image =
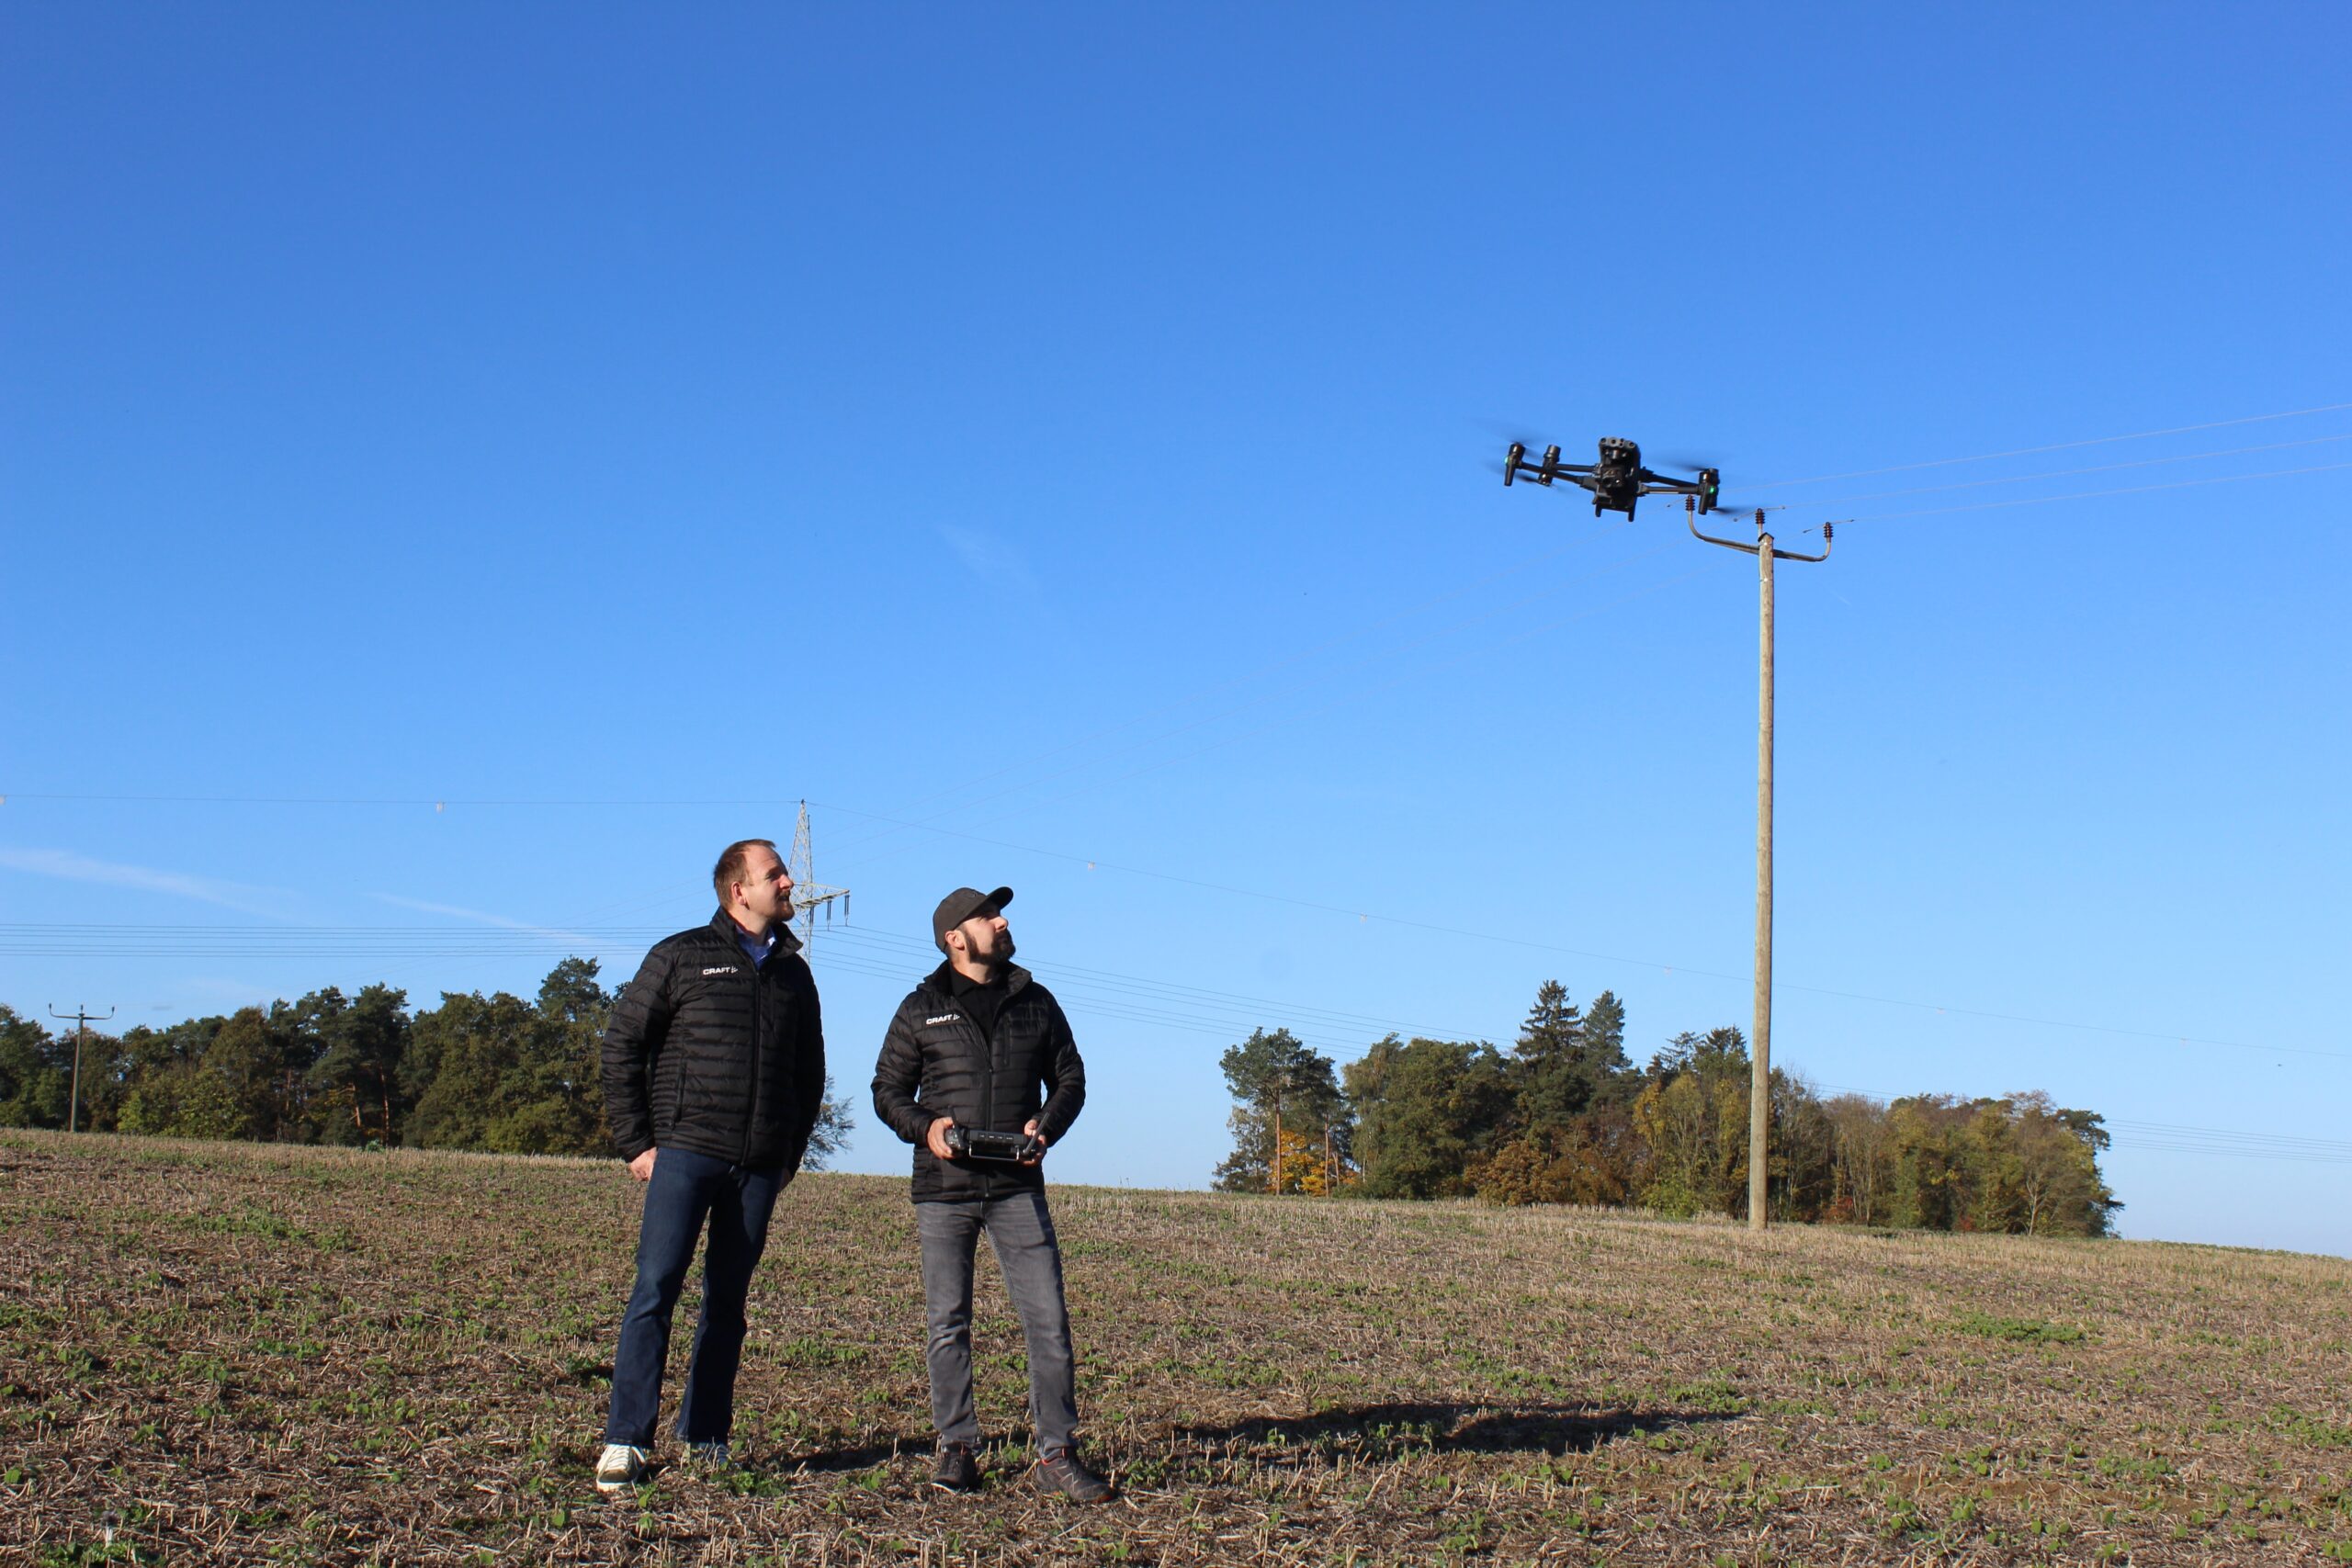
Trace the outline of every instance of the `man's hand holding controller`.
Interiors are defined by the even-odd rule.
[[[950,1117],[934,1119],[927,1132],[926,1143],[935,1156],[942,1159],[997,1161],[1034,1167],[1041,1163],[1046,1147],[1034,1119],[1026,1123],[1021,1135],[976,1131],[956,1126]]]

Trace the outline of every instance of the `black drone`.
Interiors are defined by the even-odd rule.
[[[1698,468],[1695,479],[1685,479],[1660,474],[1643,467],[1638,444],[1623,438],[1607,437],[1599,441],[1599,461],[1592,465],[1561,463],[1559,446],[1547,446],[1539,463],[1527,460],[1525,444],[1514,441],[1509,447],[1503,475],[1507,487],[1521,473],[1548,488],[1556,479],[1566,479],[1593,492],[1595,516],[1608,510],[1621,511],[1631,520],[1639,496],[1660,492],[1694,497],[1698,513],[1712,512],[1720,501],[1720,475],[1714,468]]]

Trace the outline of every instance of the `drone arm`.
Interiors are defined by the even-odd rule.
[[[1588,476],[1593,472],[1594,465],[1555,464],[1547,468],[1540,462],[1521,459],[1507,470],[1507,479],[1523,476],[1542,480],[1563,479],[1583,485]]]

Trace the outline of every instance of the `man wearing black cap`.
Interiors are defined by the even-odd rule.
[[[917,1209],[928,1319],[927,1356],[933,1418],[940,1438],[933,1483],[964,1492],[981,1484],[974,1451],[981,1436],[973,1400],[970,1331],[976,1244],[986,1230],[1025,1335],[1040,1483],[1084,1503],[1108,1497],[1111,1489],[1077,1455],[1074,1369],[1057,1244],[1044,1191],[1041,1159],[1076,1119],[1085,1099],[1084,1066],[1059,1004],[1027,971],[1010,962],[1015,948],[1002,912],[1013,897],[1009,886],[985,893],[963,886],[944,898],[933,912],[933,935],[947,959],[910,993],[889,1025],[872,1087],[878,1116],[915,1148],[912,1195]]]

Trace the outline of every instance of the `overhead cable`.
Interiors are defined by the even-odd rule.
[[[2280,1134],[2244,1132],[2101,1117],[2098,1122],[2115,1147],[2324,1164],[2352,1164],[2352,1141],[2324,1139]],[[1852,1087],[1813,1082],[1810,1087],[1859,1097],[1886,1107],[1905,1097]],[[1998,1100],[2008,1097],[1963,1097],[1963,1105],[1977,1098]]]
[[[2352,401],[2302,409],[1995,452],[1793,479],[1780,479],[1754,487],[1758,491],[1966,464],[2152,438],[2351,410]]]
[[[1193,719],[1175,728],[1131,742],[1108,754],[1110,758],[1120,757],[1215,723],[1351,671],[1392,658],[1435,640],[1550,597],[1628,564],[1620,562],[1548,587],[1508,604],[1487,610],[1403,643],[1388,643],[1367,657],[1335,670],[1329,670],[1293,685],[1257,695],[1224,710]],[[917,819],[925,823],[967,812],[1012,794],[1049,783],[1095,764],[1090,760],[1010,784],[989,795],[967,800]],[[1172,712],[1204,695],[1239,685],[1369,634],[1375,626],[1327,641],[1316,647],[1156,710],[1159,713]],[[1390,616],[1376,626],[1389,625],[1520,570],[1516,567]],[[834,847],[832,854],[848,857],[854,864],[868,863],[856,859],[859,850],[903,830],[894,827]],[[1045,753],[1033,761],[1042,761],[1086,747],[1141,722],[1140,718]],[[1597,542],[1628,525],[1621,523],[1577,539],[1577,545]],[[1019,771],[1021,763],[967,782],[962,789]],[[1522,565],[1550,558],[1575,546],[1567,546]],[[950,792],[941,792],[924,799],[936,799]]]
[[[1836,497],[1804,503],[1809,507],[1836,507],[1860,502],[2022,483],[2059,478],[2073,477],[2331,444],[2352,439],[2352,431],[2299,440],[2132,460],[2129,462],[2089,466],[2060,470],[2052,470]]]
[[[1289,907],[1355,918],[1359,922],[1381,924],[1676,975],[1749,985],[1750,976],[1414,919],[1368,908],[1355,908],[1231,885],[993,837],[925,822],[913,822],[837,803],[811,801],[810,806],[869,820],[892,822],[942,837],[1064,863]],[[2312,1047],[2226,1040],[2092,1023],[1779,980],[1775,985],[1782,990],[1963,1017],[2172,1043],[2318,1058],[2352,1060],[2352,1052]],[[76,795],[37,797],[84,800],[170,800],[181,803],[254,804],[264,797],[129,796]],[[353,801],[305,796],[303,804],[417,804],[379,799]],[[480,803],[513,806],[584,804],[580,802],[498,801]],[[648,804],[624,801],[610,805]]]
[[[2144,493],[2339,470],[2352,468],[2352,461],[2250,473],[2177,480],[2150,485],[2120,488],[1890,513],[1868,513],[1839,521],[1874,522],[2052,503],[2063,502]]]
[[[1123,773],[1080,784],[1061,794],[998,814],[991,822],[1002,822],[1025,814],[1067,802],[1091,792],[1119,784],[1206,754],[1271,730],[1293,726],[1302,719],[1348,703],[1360,701],[1410,680],[1419,679],[1545,632],[1577,623],[1702,574],[1710,568],[1705,566],[1589,607],[1570,616],[1521,632],[1491,645],[1434,663],[1420,665],[1407,673],[1378,684],[1353,689],[1320,705],[1225,737],[1185,752],[1151,762]],[[1225,712],[1127,748],[1128,751],[1180,735],[1216,718],[1228,717],[1275,696],[1291,694],[1315,682],[1309,682],[1283,692],[1272,694]],[[1676,547],[1670,541],[1582,577],[1561,587],[1578,586]],[[840,852],[850,858],[853,867],[861,871],[890,854],[913,847],[906,842],[882,852],[857,859],[854,852],[857,844],[874,843],[881,835],[875,835],[844,847]],[[1057,774],[1011,786],[996,795],[970,803],[957,810],[967,810],[1062,775]],[[1560,590],[1555,588],[1504,608],[1518,609]],[[926,827],[955,812],[942,812],[916,821],[910,826]],[[1350,671],[1375,661],[1384,654],[1346,668]],[[1465,626],[1488,617],[1483,615],[1460,625]],[[1391,651],[1406,651],[1419,643]],[[1440,633],[1420,640],[1429,641]],[[1347,673],[1346,669],[1333,673]],[[1449,632],[1460,627],[1444,628]]]

